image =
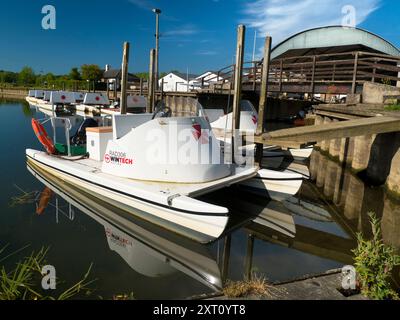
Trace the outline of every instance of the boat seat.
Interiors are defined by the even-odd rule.
[[[151,120],[153,116],[153,114],[146,113],[144,114],[122,115],[113,115],[113,139],[116,140],[124,136],[128,133],[133,129],[145,123],[146,122]]]

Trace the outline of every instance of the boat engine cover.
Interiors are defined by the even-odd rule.
[[[150,181],[185,183],[200,183],[212,181],[226,177],[231,174],[230,164],[224,164],[224,158],[218,141],[213,134],[209,124],[204,117],[184,117],[180,118],[158,118],[147,122],[135,128],[120,138],[109,141],[103,161],[102,172],[122,177]]]

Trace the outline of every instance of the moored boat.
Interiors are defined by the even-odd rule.
[[[257,167],[242,167],[223,163],[219,144],[211,133],[203,137],[203,130],[209,130],[209,123],[202,117],[166,118],[149,119],[149,115],[114,115],[112,128],[87,128],[87,149],[91,157],[68,157],[67,155],[53,154],[31,149],[26,150],[28,162],[78,188],[92,193],[98,197],[123,208],[139,210],[144,218],[164,227],[172,226],[181,233],[187,235],[194,234],[196,238],[202,238],[202,242],[212,241],[221,235],[228,221],[228,209],[197,200],[196,197],[254,177],[257,173]],[[205,159],[214,158],[211,163],[190,160],[183,165],[180,159],[174,160],[177,156],[177,150],[185,150],[184,155],[188,152],[195,154],[200,148]],[[151,143],[146,137],[150,134],[159,134],[166,139]],[[180,141],[170,134],[175,128],[178,134],[187,134],[187,140]]]
[[[169,276],[179,271],[200,282],[214,290],[220,290],[222,286],[221,274],[216,262],[211,256],[207,248],[197,242],[178,236],[173,232],[169,232],[137,217],[135,211],[131,211],[128,217],[125,211],[118,207],[111,206],[108,202],[95,198],[91,194],[85,193],[60,179],[58,179],[46,172],[28,164],[28,170],[41,182],[46,186],[46,190],[50,190],[74,207],[78,209],[104,227],[104,235],[111,251],[115,251],[133,270],[147,277],[159,277]]]
[[[282,201],[287,199],[298,193],[302,185],[303,181],[303,176],[299,174],[288,171],[280,171],[264,169],[258,170],[257,176],[253,178],[239,183],[240,186],[243,187],[252,192],[263,195],[277,201]]]

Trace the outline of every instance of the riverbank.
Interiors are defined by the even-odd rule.
[[[0,88],[0,97],[3,98],[7,98],[24,99],[28,94],[28,89],[23,89],[19,88],[15,89],[9,88]]]
[[[341,269],[334,269],[321,274],[307,276],[287,282],[277,283],[270,287],[270,295],[264,297],[256,296],[250,296],[243,298],[230,298],[220,293],[212,297],[208,296],[193,297],[196,299],[217,300],[368,300],[360,294],[348,295],[342,292],[342,280],[343,278]]]

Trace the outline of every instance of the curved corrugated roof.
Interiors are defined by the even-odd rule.
[[[338,26],[327,26],[304,31],[290,37],[274,47],[271,54],[271,58],[273,59],[282,55],[291,50],[297,50],[321,48],[344,47],[352,47],[356,46],[365,47],[386,54],[396,56],[400,56],[400,50],[395,46],[381,37],[363,29]]]

